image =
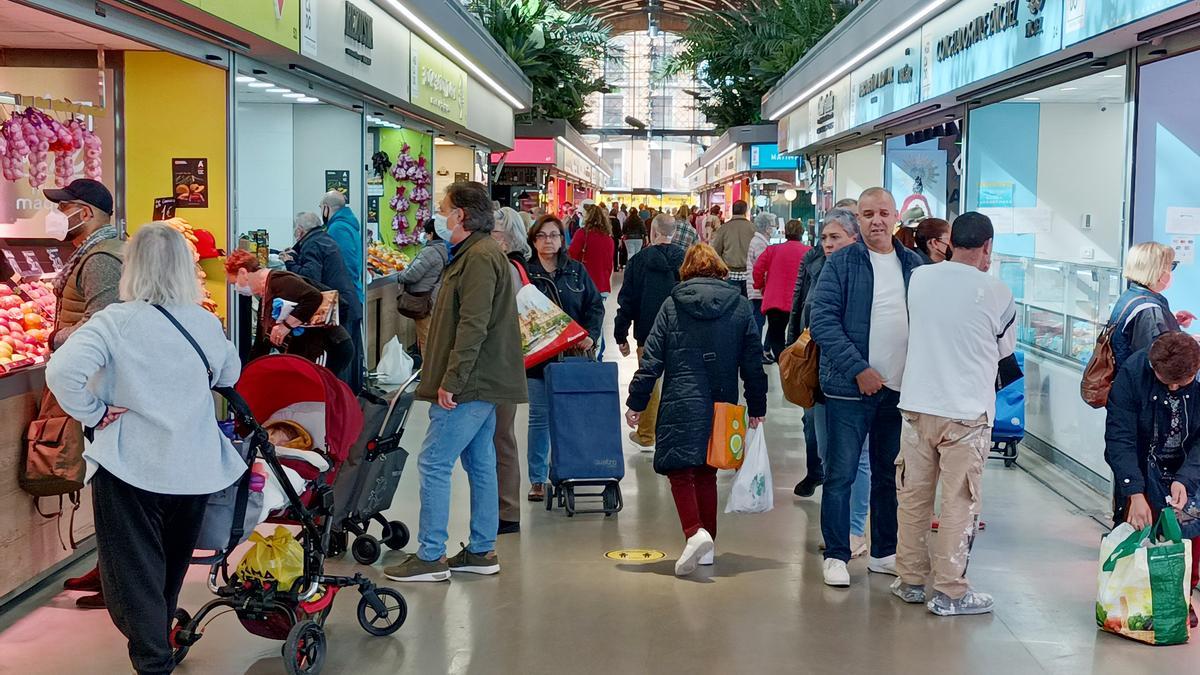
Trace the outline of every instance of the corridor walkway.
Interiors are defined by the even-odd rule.
[[[1200,655],[1197,644],[1156,649],[1097,632],[1093,617],[1099,526],[1021,470],[990,463],[985,475],[984,530],[976,540],[970,575],[977,587],[996,595],[995,615],[941,619],[894,599],[887,590],[892,577],[867,576],[863,559],[850,564],[853,586],[839,591],[821,583],[818,501],[794,499],[790,489],[805,471],[799,410],[780,399],[775,366],[771,368],[772,398],[767,425],[775,479],[776,507],[770,514],[721,516],[716,566],[689,579],[675,579],[672,562],[683,544],[666,480],[652,473],[651,456],[626,447],[625,510],[616,517],[580,516],[572,519],[530,503],[523,517],[521,534],[500,536],[501,575],[492,579],[460,574],[449,583],[402,585],[411,610],[407,623],[393,638],[371,638],[357,627],[354,596],[339,600],[328,624],[329,650],[324,673],[366,675],[403,673],[605,675],[613,673],[1110,673],[1191,671]],[[0,673],[129,673],[124,643],[104,612],[77,612],[72,595],[48,588],[0,617]],[[217,618],[177,672],[185,675],[274,674],[283,672],[279,644],[251,636],[229,615]],[[417,528],[418,504],[415,462],[411,461],[390,514]],[[456,474],[450,548],[467,536],[468,487],[461,471]],[[666,551],[667,559],[649,564],[622,564],[604,558],[606,550],[649,547]],[[209,599],[199,567],[184,588],[180,606],[194,608]],[[405,443],[415,452],[425,432],[425,405],[418,404]],[[349,558],[329,565],[334,573],[361,570]],[[391,553],[368,573],[382,581],[381,568],[400,554]],[[627,383],[636,364],[623,358],[620,372]],[[730,477],[721,477],[721,492],[727,491]],[[610,344],[608,358],[620,358]]]

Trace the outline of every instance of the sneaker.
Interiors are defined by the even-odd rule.
[[[829,586],[836,587],[848,587],[850,584],[850,576],[845,562],[835,558],[824,559],[823,570],[824,583]]]
[[[715,554],[715,542],[714,547],[702,556],[701,557],[698,564],[701,566],[711,566],[714,564]]]
[[[654,452],[654,443],[646,444],[641,441],[637,430],[629,432],[628,437],[632,443],[636,446],[643,452]]]
[[[545,484],[539,483],[533,483],[527,497],[528,501],[533,502],[540,502],[544,501],[546,495]]]
[[[421,559],[415,554],[409,554],[400,564],[383,569],[385,577],[393,581],[402,582],[436,582],[450,580],[451,572],[445,557],[435,561],[426,561]]]
[[[822,485],[824,481],[818,480],[811,480],[807,477],[796,485],[793,492],[795,496],[805,498],[811,497],[815,494],[816,488]]]
[[[449,568],[452,572],[460,572],[483,575],[494,575],[500,572],[500,566],[497,555],[494,550],[484,554],[471,553],[464,545],[458,554],[450,558],[448,562]]]
[[[88,610],[97,610],[106,609],[105,599],[102,592],[80,597],[76,600],[76,606],[81,609]]]
[[[682,553],[675,566],[675,576],[685,576],[694,572],[700,559],[707,553],[712,552],[714,545],[713,540],[707,531],[702,528],[689,538]]]
[[[869,549],[868,542],[865,536],[860,536],[851,534],[849,538],[852,559],[857,559],[867,554]]]
[[[932,598],[926,604],[927,609],[934,614],[941,616],[972,615],[990,613],[993,609],[993,600],[990,595],[970,590],[959,599],[953,599],[941,592],[935,592]]]
[[[904,583],[901,579],[897,578],[891,585],[892,594],[906,602],[912,604],[922,604],[926,602],[926,593],[924,585],[914,585]]]
[[[519,533],[520,529],[520,521],[507,521],[502,519],[499,521],[498,534],[502,534]]]
[[[98,567],[97,566],[83,576],[66,579],[63,586],[67,591],[84,591],[93,593],[97,593],[101,591],[100,579]]]
[[[874,573],[889,575],[894,576],[898,576],[895,566],[895,554],[882,558],[870,557],[868,565],[868,571]]]

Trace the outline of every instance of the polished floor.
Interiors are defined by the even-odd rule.
[[[328,622],[329,650],[324,672],[361,675],[403,673],[435,674],[788,673],[1074,673],[1191,672],[1200,654],[1198,645],[1153,648],[1097,632],[1093,616],[1100,525],[1022,470],[991,463],[985,474],[984,531],[977,537],[969,575],[975,586],[996,596],[994,615],[943,619],[894,599],[887,590],[892,578],[866,574],[865,561],[851,562],[852,587],[839,590],[821,584],[818,501],[794,499],[790,489],[805,471],[799,410],[782,401],[774,385],[767,428],[775,482],[776,507],[770,514],[721,516],[716,566],[684,580],[673,577],[673,561],[683,543],[666,480],[652,473],[651,456],[626,447],[625,510],[615,517],[565,515],[528,504],[520,534],[501,536],[498,548],[503,570],[498,577],[455,576],[450,583],[399,585],[411,608],[407,624],[393,637],[375,638],[361,631],[354,617],[357,596],[350,591],[339,600]],[[47,588],[0,616],[0,673],[129,673],[123,641],[104,613],[74,610],[74,595]],[[184,675],[283,673],[279,644],[248,635],[231,615],[215,618],[178,672]],[[416,529],[418,506],[415,464],[410,464],[390,512]],[[455,473],[451,553],[467,535],[468,498],[464,473]],[[606,551],[624,548],[662,549],[668,558],[644,565],[606,560]],[[183,590],[182,605],[193,609],[210,598],[198,567]],[[386,584],[379,569],[399,555],[393,552],[372,569],[349,560],[330,563],[332,573],[364,571]],[[425,406],[418,404],[405,443],[415,451],[424,435]],[[622,379],[627,382],[636,364],[622,359]],[[621,358],[610,345],[607,359]]]

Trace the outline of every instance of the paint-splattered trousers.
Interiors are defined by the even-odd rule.
[[[925,585],[932,582],[933,589],[955,599],[962,597],[970,588],[966,573],[981,506],[981,478],[990,443],[990,427],[986,415],[970,421],[904,411],[900,453],[896,461],[896,479],[898,502],[898,531],[896,567],[900,579],[906,584]],[[931,524],[939,482],[941,486],[941,502],[938,511],[939,527],[931,543]]]

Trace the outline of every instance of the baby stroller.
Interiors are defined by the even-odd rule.
[[[1022,376],[998,391],[997,395],[995,416],[991,435],[992,441],[991,457],[1003,460],[1005,467],[1013,467],[1018,457],[1019,445],[1025,434],[1025,378]],[[1024,353],[1017,351],[1015,357],[1022,372],[1024,371]]]
[[[303,573],[289,588],[275,587],[268,581],[241,578],[229,572],[229,559],[241,539],[242,517],[233,517],[235,532],[226,548],[210,556],[193,558],[193,563],[211,565],[207,584],[216,597],[193,615],[178,608],[170,636],[177,664],[203,635],[204,619],[217,608],[230,608],[249,632],[269,639],[284,640],[283,655],[287,674],[320,673],[326,656],[326,636],[323,626],[338,592],[344,587],[356,586],[360,594],[357,617],[361,627],[373,636],[391,635],[404,624],[408,607],[402,595],[392,588],[379,587],[360,573],[351,577],[326,575],[324,570],[334,518],[334,481],[363,425],[362,414],[351,391],[328,370],[297,356],[275,355],[258,358],[246,367],[236,388],[217,391],[230,403],[248,461],[260,456],[286,495],[286,508],[273,512],[268,522],[301,527],[297,537],[303,549]],[[296,490],[283,467],[296,461],[280,457],[259,420],[270,420],[281,410],[299,407],[323,412],[310,427],[312,438],[322,439],[330,468],[309,478],[302,493]],[[240,509],[244,511],[245,490],[239,493]],[[305,468],[295,463],[293,470]]]

